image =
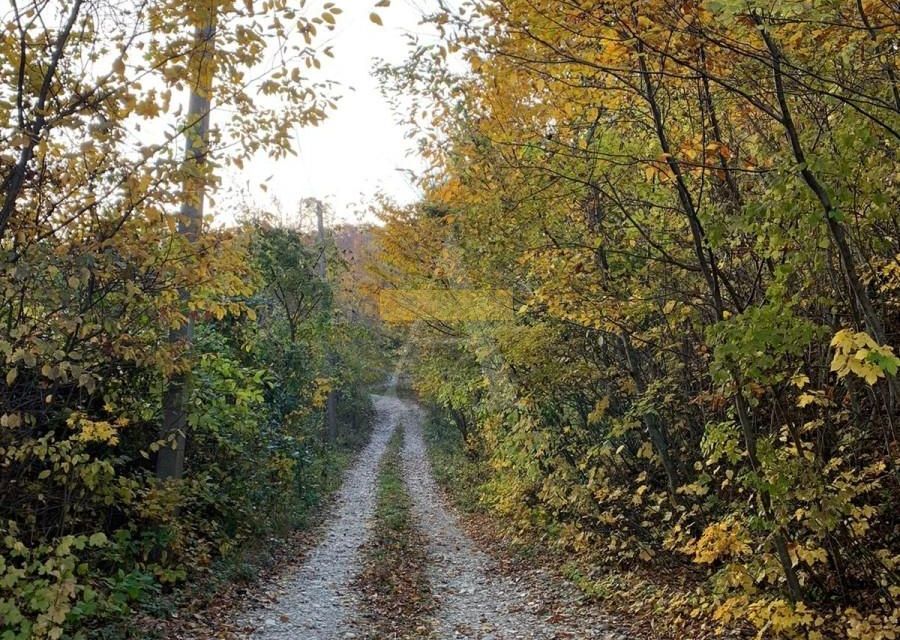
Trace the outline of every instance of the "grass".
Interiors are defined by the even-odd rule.
[[[380,466],[377,484],[377,499],[373,537],[364,550],[364,569],[354,582],[364,601],[361,609],[369,612],[373,619],[372,638],[409,639],[427,637],[429,630],[427,617],[433,606],[432,596],[426,573],[425,539],[414,525],[411,500],[403,479],[402,452],[404,433],[401,426],[394,432]]]
[[[409,530],[412,522],[411,509],[411,500],[403,482],[401,453],[404,439],[404,429],[399,426],[392,436],[379,472],[377,498],[376,519],[385,534],[391,537],[397,536],[399,542]]]
[[[448,491],[455,505],[462,510],[469,513],[485,511],[481,500],[481,487],[487,475],[482,463],[468,453],[462,434],[455,426],[437,416],[435,412],[431,412],[424,425],[424,434],[428,453],[435,479],[441,487]]]

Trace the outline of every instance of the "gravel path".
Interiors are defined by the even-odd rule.
[[[396,399],[383,396],[373,396],[377,414],[376,423],[370,441],[347,476],[337,498],[331,521],[320,544],[313,549],[299,570],[283,579],[276,589],[283,596],[270,608],[253,611],[244,618],[242,624],[257,629],[250,637],[256,640],[323,640],[353,638],[352,622],[356,608],[356,597],[350,581],[359,573],[359,549],[369,537],[369,528],[374,509],[376,480],[379,463],[397,423]]]
[[[537,570],[503,574],[492,558],[478,548],[462,528],[457,517],[446,506],[432,474],[422,435],[423,410],[414,402],[395,397],[373,395],[377,416],[373,437],[346,478],[322,541],[314,548],[298,570],[282,579],[273,591],[282,595],[271,606],[245,614],[239,624],[246,629],[256,629],[245,638],[256,640],[331,640],[366,637],[366,621],[351,583],[361,570],[360,547],[368,540],[375,503],[377,472],[388,441],[398,424],[405,426],[403,458],[404,477],[412,499],[415,522],[428,540],[428,577],[438,609],[431,624],[433,640],[545,640],[580,639],[624,640],[623,636],[609,630],[601,617],[581,606],[575,591],[547,572]]]
[[[587,613],[578,605],[575,591],[544,571],[533,571],[512,575],[503,575],[489,556],[480,550],[463,530],[457,517],[446,507],[433,477],[427,456],[421,428],[424,413],[415,403],[391,399],[401,414],[400,423],[405,427],[404,469],[418,525],[428,538],[429,576],[435,599],[439,607],[433,626],[436,639],[524,640],[583,639],[623,640],[623,636],[608,629],[593,611]]]

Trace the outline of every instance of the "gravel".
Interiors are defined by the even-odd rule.
[[[322,541],[312,551],[299,569],[282,580],[275,590],[283,595],[270,607],[254,611],[245,616],[242,624],[256,629],[249,637],[255,640],[327,640],[359,637],[351,625],[358,602],[350,583],[360,570],[359,548],[370,538],[370,526],[375,504],[375,491],[378,466],[396,424],[396,399],[373,395],[377,415],[376,422],[370,441],[346,476]]]
[[[548,640],[579,639],[624,640],[624,636],[609,629],[600,616],[582,607],[573,588],[543,570],[506,573],[465,533],[457,516],[446,505],[432,475],[422,435],[423,410],[414,402],[391,396],[372,395],[378,415],[371,440],[345,479],[323,539],[296,571],[282,579],[273,590],[280,595],[272,605],[245,614],[239,624],[246,629],[256,629],[245,638],[256,640],[328,640],[366,637],[366,622],[352,583],[361,570],[360,548],[369,540],[376,496],[377,474],[388,440],[399,423],[405,427],[403,458],[404,476],[412,501],[416,525],[427,539],[428,577],[438,608],[430,624],[432,640]]]
[[[405,427],[404,469],[418,525],[428,538],[429,575],[434,596],[440,607],[433,623],[434,637],[446,640],[459,638],[491,640],[548,640],[565,638],[619,640],[624,636],[609,629],[595,612],[585,611],[577,601],[578,596],[572,588],[546,572],[538,570],[507,575],[501,572],[492,558],[478,548],[460,525],[459,519],[445,504],[432,474],[423,439],[421,426],[425,413],[413,402],[394,401],[394,405],[401,414],[400,422]]]

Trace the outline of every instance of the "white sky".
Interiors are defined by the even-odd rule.
[[[340,84],[337,107],[320,126],[295,129],[297,155],[276,161],[263,156],[245,166],[243,171],[225,172],[223,183],[246,190],[260,207],[280,208],[288,220],[293,219],[301,199],[314,196],[331,205],[335,220],[341,222],[373,221],[365,212],[380,191],[399,203],[413,202],[419,195],[406,170],[417,171],[422,161],[414,154],[412,141],[404,138],[404,132],[381,93],[371,70],[377,58],[399,63],[408,56],[408,40],[404,34],[415,33],[425,42],[435,38],[429,27],[419,24],[423,14],[431,11],[430,0],[392,0],[390,7],[374,8],[375,0],[349,0],[336,3],[344,11],[337,18],[337,28],[332,32],[321,33],[316,48],[332,45],[335,58],[321,57],[322,66],[313,79],[327,79]],[[370,22],[369,14],[374,11],[382,18],[383,27]],[[264,180],[269,190],[265,193],[257,186]]]

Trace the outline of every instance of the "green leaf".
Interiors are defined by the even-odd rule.
[[[98,532],[91,535],[88,541],[90,546],[97,547],[105,545],[108,541],[107,536],[102,532]]]

